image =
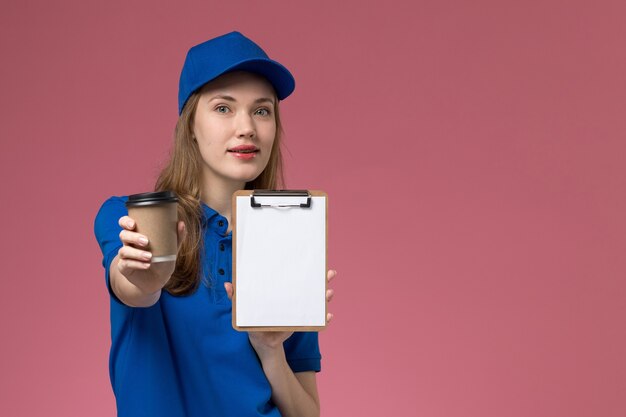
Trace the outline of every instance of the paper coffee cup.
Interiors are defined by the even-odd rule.
[[[178,203],[178,199],[173,191],[164,191],[162,192],[152,192],[130,195],[126,204],[128,211],[128,215],[135,221],[136,225],[135,231],[147,237],[149,241],[148,246],[144,248],[152,253],[151,263],[171,261],[175,261],[178,247],[177,236],[177,229],[178,215],[177,211]]]

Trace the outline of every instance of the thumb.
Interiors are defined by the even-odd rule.
[[[184,221],[179,221],[177,226],[178,246],[178,250],[180,250],[180,248],[187,235],[187,232]]]
[[[233,292],[233,287],[232,283],[228,282],[225,282],[224,285],[228,297],[232,302]]]

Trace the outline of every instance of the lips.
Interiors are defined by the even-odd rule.
[[[259,151],[257,147],[252,145],[241,145],[228,149],[228,152],[237,153],[244,153],[242,154],[249,153],[255,153]]]

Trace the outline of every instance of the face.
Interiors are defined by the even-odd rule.
[[[195,114],[193,130],[203,161],[203,178],[211,185],[222,183],[234,184],[239,188],[258,177],[267,165],[276,134],[276,123],[274,114],[276,99],[272,86],[265,78],[251,73],[239,71],[225,74],[207,84],[201,91]]]

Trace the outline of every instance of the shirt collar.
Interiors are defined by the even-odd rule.
[[[201,206],[203,211],[202,222],[203,227],[210,229],[223,236],[225,235],[228,228],[228,222],[226,218],[210,207],[201,201]]]

